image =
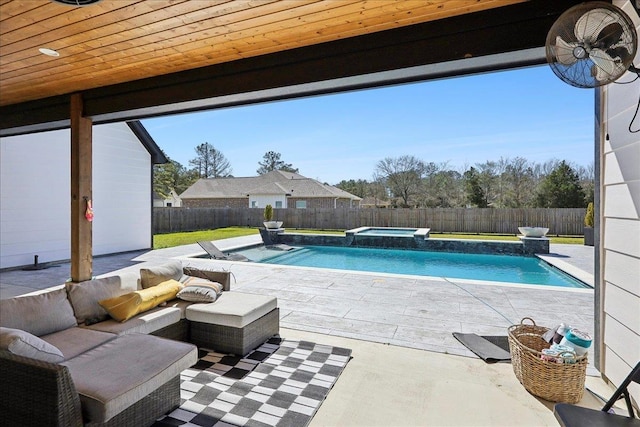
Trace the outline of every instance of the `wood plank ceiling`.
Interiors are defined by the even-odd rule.
[[[217,0],[202,1],[180,0],[104,0],[86,7],[70,7],[47,0],[0,0],[0,106],[4,106],[199,68],[411,25],[453,17],[523,2],[524,0]],[[41,54],[38,48],[52,49],[59,53],[58,58]]]

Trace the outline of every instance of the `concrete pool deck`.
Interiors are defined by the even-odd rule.
[[[94,274],[99,275],[139,269],[143,263],[156,264],[168,259],[181,259],[183,263],[204,268],[230,270],[235,279],[231,289],[243,292],[277,296],[280,309],[281,327],[444,353],[476,357],[452,336],[453,332],[476,333],[482,335],[505,335],[507,327],[526,317],[532,317],[539,325],[550,326],[563,322],[593,333],[593,290],[519,285],[435,277],[424,277],[283,266],[191,258],[204,253],[197,244],[164,249],[139,251],[94,258]],[[62,263],[55,267],[36,271],[11,270],[0,272],[0,297],[5,298],[61,284],[69,277],[69,263]],[[593,248],[576,245],[553,245],[546,259],[562,268],[576,270],[587,283],[593,283]],[[259,234],[217,241],[216,245],[223,251],[261,242]]]
[[[231,289],[247,292],[277,295],[281,311],[281,336],[288,339],[305,340],[352,349],[352,359],[309,426],[558,426],[552,411],[553,404],[530,395],[517,380],[509,363],[486,364],[457,343],[450,333],[458,331],[505,335],[507,326],[525,316],[530,316],[543,325],[555,325],[558,321],[572,322],[574,326],[593,332],[593,290],[561,290],[464,283],[436,278],[421,278],[272,266],[188,258],[204,251],[196,244],[167,249],[138,251],[95,258],[93,266],[95,276],[126,270],[137,270],[144,264],[158,264],[170,258],[178,258],[191,265],[230,270],[236,278]],[[61,263],[56,267],[35,271],[7,270],[0,272],[0,298],[6,298],[62,284],[69,276],[70,263]],[[593,248],[576,245],[552,245],[550,256],[580,270],[586,275],[593,275]],[[216,241],[216,245],[224,250],[259,242],[259,235]],[[610,396],[614,389],[597,376],[587,376],[586,387],[603,396]],[[580,406],[600,408],[602,403],[586,391]]]

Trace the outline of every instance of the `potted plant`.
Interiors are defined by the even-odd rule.
[[[584,245],[589,246],[594,246],[594,228],[593,230],[594,222],[594,206],[593,202],[590,202],[587,207],[587,208],[584,220]]]
[[[273,221],[273,208],[271,204],[267,204],[264,209],[264,223],[265,228],[270,229],[277,229],[281,227],[283,223],[284,222],[278,221]]]

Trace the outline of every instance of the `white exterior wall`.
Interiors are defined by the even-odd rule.
[[[93,204],[95,217],[93,223],[93,254],[98,255],[151,247],[151,217],[152,213],[151,204],[152,184],[151,179],[151,156],[125,122],[101,126],[93,126],[93,145]]]
[[[32,264],[37,253],[40,263],[70,259],[70,130],[61,130],[13,137],[1,138],[0,146],[0,268],[4,268]],[[151,156],[125,123],[93,126],[93,205],[95,217],[93,224],[93,254],[97,255],[130,250],[149,248],[151,243]]]
[[[276,208],[276,201],[282,202],[282,208],[287,208],[287,201],[285,195],[249,195],[249,207],[252,207],[254,201],[256,203],[256,207],[264,209],[267,204],[271,204],[274,209]]]
[[[640,133],[631,133],[628,129],[637,106],[640,81],[628,85],[610,84],[604,88],[604,134],[610,136],[601,143],[601,249],[601,262],[602,306],[600,316],[603,339],[603,352],[601,356],[601,372],[616,385],[620,384],[640,358]],[[613,1],[617,6],[622,7],[638,27],[640,20],[629,1]],[[640,401],[640,386],[634,383],[631,389],[636,401]],[[628,73],[619,81],[631,81],[634,76]],[[640,128],[639,118],[631,126],[636,129]],[[639,64],[640,54],[633,63]]]
[[[70,258],[70,154],[69,131],[55,131],[0,139],[0,268],[31,264],[34,260],[34,255],[38,255],[41,262]]]

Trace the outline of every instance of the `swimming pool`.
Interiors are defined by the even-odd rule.
[[[257,263],[312,267],[361,271],[467,279],[578,288],[589,288],[586,285],[540,259],[535,257],[421,251],[397,249],[325,246],[303,246],[290,251],[282,251],[259,247],[249,248],[237,251]]]
[[[358,231],[356,234],[362,236],[401,236],[412,237],[419,230],[415,228],[368,228],[362,231]]]

